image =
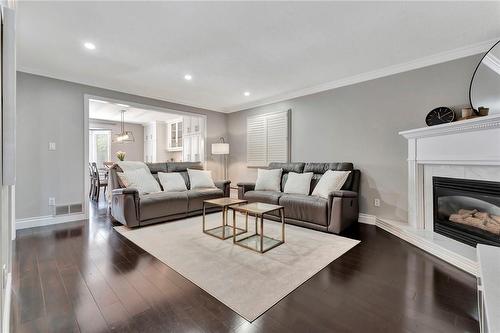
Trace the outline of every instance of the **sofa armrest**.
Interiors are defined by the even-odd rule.
[[[138,190],[133,188],[120,188],[112,190],[111,205],[111,214],[115,220],[129,227],[139,226],[140,222],[139,217],[139,201],[140,199]]]
[[[139,195],[138,190],[134,188],[118,188],[112,190],[112,195],[123,195],[128,194]]]
[[[328,199],[328,208],[329,220],[328,231],[334,233],[338,234],[340,233],[358,220],[359,211],[358,192],[343,190],[331,192]]]
[[[242,200],[243,198],[244,200],[244,195],[247,191],[251,191],[255,189],[255,183],[245,182],[239,182],[241,183],[237,183],[238,189],[238,198]]]
[[[230,195],[230,187],[231,181],[229,180],[219,180],[221,181],[216,181],[214,182],[216,187],[222,190],[223,190],[224,196],[225,197],[229,197]]]
[[[338,191],[334,191],[329,194],[329,197],[341,197],[350,198],[354,198],[358,197],[358,193],[353,191],[345,190],[340,190]]]

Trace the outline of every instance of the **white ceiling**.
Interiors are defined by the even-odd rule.
[[[127,123],[146,124],[150,122],[159,121],[168,122],[182,117],[182,115],[176,114],[171,114],[159,111],[149,110],[133,107],[126,107],[118,105],[117,104],[105,101],[91,99],[89,102],[89,118],[92,119],[121,122],[121,110],[127,110],[124,116],[126,124]]]
[[[18,68],[24,71],[219,111],[228,112],[334,87],[484,51],[494,39],[500,37],[500,2],[259,2],[67,2],[19,1],[18,6]],[[89,51],[81,46],[85,40],[96,44],[97,50]],[[193,75],[192,82],[182,79],[187,72]],[[251,91],[251,96],[243,97],[243,91]]]

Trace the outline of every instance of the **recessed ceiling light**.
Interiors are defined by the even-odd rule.
[[[188,81],[192,80],[192,76],[189,74],[187,74],[184,76],[185,80],[189,80]]]
[[[248,96],[246,97],[250,96],[250,92],[246,91],[244,92],[244,96]]]
[[[84,45],[85,48],[91,50],[95,50],[96,48],[95,44],[94,44],[90,42],[85,42]]]
[[[129,105],[117,103],[116,105],[118,106],[127,108],[131,106]]]

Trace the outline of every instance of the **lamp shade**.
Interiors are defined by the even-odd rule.
[[[225,155],[229,154],[229,144],[227,143],[213,143],[212,146],[212,154],[215,155]]]

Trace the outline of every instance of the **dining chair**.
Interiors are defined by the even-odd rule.
[[[92,165],[89,161],[88,165],[89,175],[90,188],[89,186],[89,198],[93,199],[95,191],[95,187],[94,176],[92,168]]]
[[[107,178],[101,178],[101,176],[96,162],[92,162],[92,169],[94,184],[95,191],[93,199],[96,201],[99,201],[100,191],[101,187],[105,188],[104,189],[104,194],[106,194],[106,190],[107,188],[108,182]]]

